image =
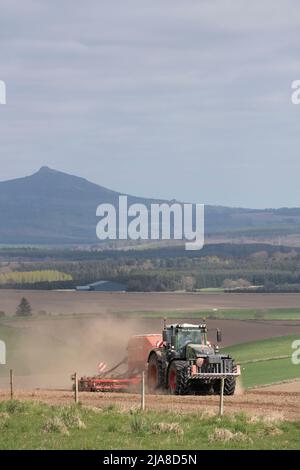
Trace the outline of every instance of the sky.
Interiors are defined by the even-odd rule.
[[[298,0],[161,0],[71,0],[0,0],[0,80],[6,81],[7,105],[0,105],[0,181],[32,174],[44,165],[86,178],[106,187],[135,195],[221,205],[259,208],[300,206],[300,106],[291,103],[291,83],[300,78],[300,10]]]

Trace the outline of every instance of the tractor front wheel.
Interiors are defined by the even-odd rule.
[[[229,377],[231,378],[226,378],[224,381],[224,395],[228,396],[233,395],[234,395],[236,386],[236,378],[234,377]],[[221,390],[221,382],[219,379],[214,385],[214,390],[216,394],[220,394]]]
[[[231,378],[225,379],[224,384],[224,395],[229,395],[227,396],[234,395],[236,386],[236,380],[234,376],[233,378]]]
[[[186,361],[177,360],[172,362],[169,368],[168,373],[168,390],[170,394],[179,395],[185,395],[189,394],[188,373],[188,366]]]

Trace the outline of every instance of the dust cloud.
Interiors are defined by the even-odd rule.
[[[161,321],[158,322],[158,327],[155,331],[151,330],[145,330],[147,321],[117,317],[102,317],[98,319],[77,319],[73,318],[63,319],[49,319],[32,321],[29,327],[14,329],[22,331],[14,345],[8,348],[8,354],[7,373],[10,368],[14,368],[16,388],[71,388],[71,375],[76,371],[80,376],[87,375],[94,375],[98,373],[98,364],[104,361],[109,369],[127,356],[127,344],[130,337],[135,334],[157,333],[161,331]],[[5,378],[2,373],[0,385],[4,387],[7,381],[8,373]]]

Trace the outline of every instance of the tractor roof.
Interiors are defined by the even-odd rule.
[[[195,324],[184,323],[180,324],[173,324],[167,325],[167,328],[178,328],[189,329],[191,328],[195,329],[199,329],[206,328],[206,324]]]

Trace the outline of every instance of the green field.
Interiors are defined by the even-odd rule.
[[[189,312],[181,310],[169,311],[152,311],[132,312],[126,313],[126,316],[135,317],[158,318],[187,318],[196,319],[200,318],[213,319],[222,319],[245,320],[300,320],[300,309],[280,309],[258,310],[226,310],[217,309],[215,310],[191,311]]]
[[[17,271],[4,273],[0,273],[0,284],[23,284],[41,282],[66,281],[72,280],[72,276],[68,274],[55,270],[42,270],[38,271],[24,271],[26,272]]]
[[[214,293],[212,294],[219,293],[224,293],[224,288],[220,287],[215,287],[213,288],[202,288],[198,290],[199,292],[208,293]]]
[[[288,336],[253,342],[245,343],[223,349],[230,354],[241,364],[242,374],[242,383],[245,388],[250,388],[255,386],[264,385],[287,380],[300,379],[300,365],[294,365],[291,360],[291,356],[294,351],[291,346],[294,340],[300,340],[300,335],[292,335]]]
[[[251,310],[249,309],[241,310],[219,309],[209,310],[186,311],[179,309],[181,310],[161,311],[132,311],[113,313],[110,315],[120,318],[159,318],[182,319],[186,318],[193,319],[217,319],[240,320],[254,320],[258,321],[271,320],[300,320],[300,309],[280,309],[258,310]],[[34,315],[30,317],[30,321],[35,320],[41,321],[49,318],[58,320],[62,318],[74,318],[78,319],[95,318],[99,318],[99,314],[93,313],[80,313],[72,314],[68,313],[56,315],[51,315],[51,312],[47,312],[47,315]],[[4,316],[0,319],[2,324],[8,324],[18,322],[19,318],[15,316]]]
[[[159,450],[166,449],[170,450],[191,449],[299,449],[300,422],[277,421],[260,418],[253,420],[243,414],[220,417],[210,416],[204,413],[186,414],[171,412],[125,412],[113,407],[101,410],[88,408],[79,405],[67,406],[51,406],[37,402],[6,401],[0,403],[0,449],[107,449],[152,449]]]
[[[271,384],[278,382],[286,381],[296,379],[300,379],[300,366],[293,365],[290,358],[288,359],[284,359],[248,364],[242,366],[242,383],[245,388],[251,388],[255,386]]]

